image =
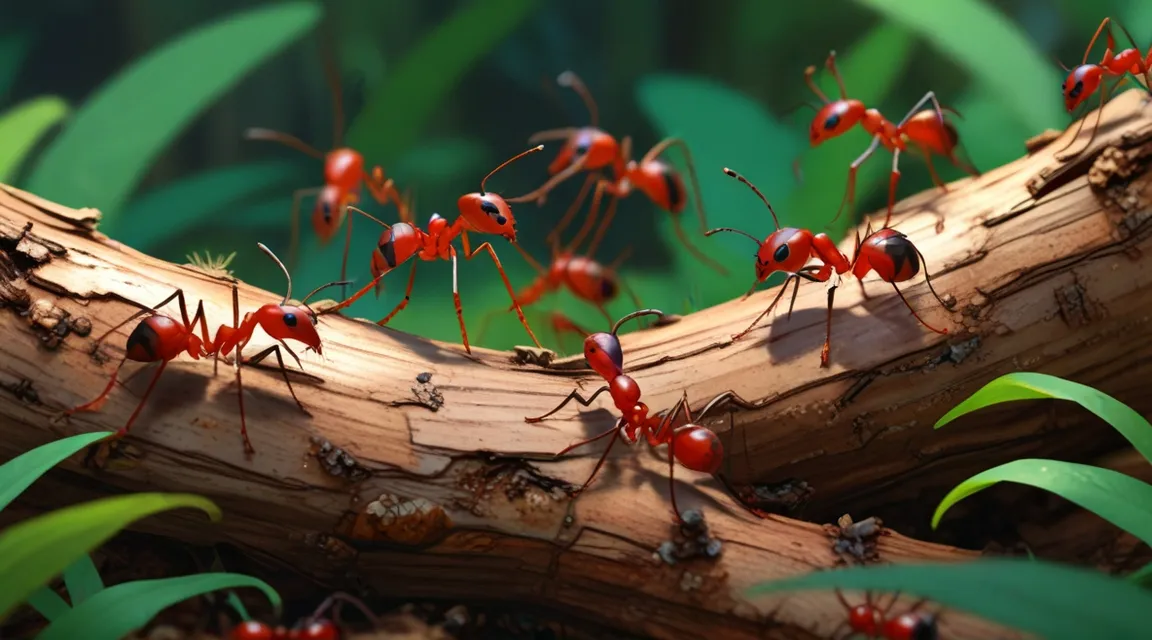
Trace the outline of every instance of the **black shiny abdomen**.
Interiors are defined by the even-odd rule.
[[[131,360],[141,362],[153,362],[160,359],[158,355],[160,339],[156,329],[152,325],[158,322],[162,323],[174,321],[163,316],[152,316],[140,322],[128,337],[126,345],[126,357]]]

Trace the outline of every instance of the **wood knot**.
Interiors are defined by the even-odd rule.
[[[515,346],[510,359],[513,364],[522,365],[535,365],[543,367],[548,367],[556,359],[557,353],[551,350],[529,346]]]
[[[409,545],[423,545],[437,540],[452,527],[452,522],[443,508],[423,498],[408,499],[391,493],[382,493],[374,500],[368,503],[356,516],[350,527],[349,537],[357,540],[374,541],[385,541]]]
[[[1077,279],[1072,283],[1055,289],[1054,293],[1060,314],[1065,323],[1071,327],[1081,327],[1098,320],[1103,319],[1106,315],[1106,310],[1102,304],[1088,295],[1086,287]]]

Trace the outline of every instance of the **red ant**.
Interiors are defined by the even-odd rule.
[[[631,156],[631,137],[626,137],[619,143],[612,135],[599,128],[598,108],[591,94],[581,79],[573,71],[565,71],[556,79],[559,85],[573,89],[582,99],[590,114],[591,126],[548,130],[535,133],[529,139],[529,143],[551,140],[565,140],[564,146],[548,168],[551,178],[533,192],[507,200],[512,203],[534,201],[541,206],[552,189],[581,171],[589,172],[576,199],[562,218],[555,231],[546,239],[551,240],[565,229],[595,182],[595,192],[589,214],[573,243],[578,245],[595,224],[603,194],[608,193],[612,198],[604,219],[591,245],[597,245],[613,219],[618,201],[638,189],[652,202],[672,215],[675,232],[682,243],[695,257],[722,275],[728,275],[723,267],[690,243],[680,219],[689,198],[683,180],[674,167],[658,159],[669,147],[678,146],[683,152],[692,184],[693,194],[702,232],[707,228],[705,210],[690,151],[682,139],[667,138],[654,145],[638,163]],[[601,172],[611,166],[615,180],[604,179]]]
[[[1152,48],[1150,48],[1146,58],[1142,58],[1140,51],[1130,33],[1121,23],[1106,17],[1101,23],[1085,51],[1081,64],[1073,69],[1061,66],[1069,74],[1062,86],[1065,108],[1070,114],[1099,89],[1105,76],[1119,76],[1120,80],[1110,88],[1105,85],[1100,93],[1100,102],[1094,127],[1085,149],[1091,146],[1098,130],[1103,107],[1110,93],[1118,88],[1127,78],[1127,73],[1143,75],[1149,91],[1152,92]],[[1107,47],[1100,64],[1087,64],[1089,53],[1107,26],[1106,39]],[[1118,24],[1134,47],[1113,53],[1116,47],[1110,24]],[[1081,153],[1062,156],[1063,152],[1070,148],[1082,129],[1085,118],[1080,120],[1075,133],[1069,141],[1055,156],[1057,160],[1064,161]]]
[[[936,614],[916,611],[927,602],[921,599],[904,613],[889,619],[888,614],[900,595],[894,595],[890,602],[882,609],[872,602],[871,593],[866,593],[865,603],[853,606],[848,603],[841,591],[836,589],[836,597],[848,612],[848,619],[833,632],[832,637],[837,637],[842,630],[849,630],[849,635],[861,634],[869,638],[888,640],[937,640],[939,633]]]
[[[300,366],[300,360],[283,340],[294,339],[320,354],[321,342],[315,328],[317,316],[307,305],[307,300],[323,289],[340,284],[336,282],[324,285],[311,292],[301,303],[303,307],[288,305],[292,281],[282,262],[263,244],[258,243],[258,247],[280,266],[288,280],[287,292],[281,304],[269,304],[245,315],[243,323],[239,321],[238,289],[234,282],[232,288],[234,318],[232,327],[223,325],[218,329],[214,340],[209,339],[202,301],[198,303],[195,315],[189,321],[184,293],[180,288],[154,307],[140,310],[107,331],[96,341],[99,345],[109,335],[141,315],[151,314],[137,325],[127,339],[125,355],[117,366],[104,390],[94,400],[65,411],[65,416],[82,411],[97,411],[103,406],[115,385],[120,370],[128,360],[149,363],[160,363],[136,408],[124,426],[115,433],[115,439],[127,435],[168,363],[183,352],[195,359],[212,356],[217,364],[219,355],[228,355],[234,347],[237,353],[234,361],[240,406],[241,430],[245,452],[251,454],[254,450],[247,435],[240,368],[242,360],[241,351],[251,338],[256,327],[260,326],[279,343],[249,358],[244,364],[256,364],[269,355],[275,355],[288,388],[297,404],[304,413],[310,415],[295,395],[280,353],[282,345]],[[182,316],[180,321],[155,311],[176,299]],[[200,335],[195,333],[199,323]]]
[[[289,260],[289,265],[295,265],[299,241],[299,211],[301,199],[316,195],[312,216],[312,225],[322,244],[329,242],[344,223],[349,205],[358,204],[361,185],[365,186],[376,201],[383,206],[391,202],[398,204],[401,221],[410,222],[406,209],[392,179],[385,180],[382,167],[374,166],[369,174],[365,168],[366,163],[362,154],[354,149],[342,146],[344,119],[339,75],[332,62],[326,58],[325,70],[333,97],[334,121],[334,148],[326,153],[289,134],[262,128],[249,128],[244,133],[245,139],[277,142],[324,162],[324,186],[297,190],[293,195]],[[340,279],[345,280],[352,232],[351,218],[348,219]]]
[[[351,603],[361,611],[375,627],[379,626],[378,619],[360,600],[343,593],[335,593],[330,596],[317,608],[315,612],[292,629],[288,629],[282,626],[272,627],[262,622],[251,620],[242,622],[233,627],[227,640],[340,640],[341,633],[335,622],[320,617],[323,612],[335,604]],[[338,610],[335,615],[339,617]]]
[[[722,443],[714,432],[694,423],[685,393],[672,411],[662,416],[650,414],[648,406],[640,401],[641,390],[637,382],[623,372],[623,352],[617,335],[620,328],[627,320],[650,315],[663,317],[665,313],[656,309],[643,309],[628,314],[616,321],[609,334],[601,332],[588,335],[584,342],[584,357],[593,370],[607,382],[585,399],[576,388],[554,409],[538,417],[526,417],[525,422],[533,423],[539,422],[556,413],[573,400],[587,408],[601,393],[609,392],[618,411],[622,413],[613,428],[593,437],[571,445],[554,455],[559,457],[577,448],[611,435],[611,439],[588,479],[578,491],[583,492],[590,484],[604,463],[613,446],[623,432],[627,444],[636,444],[642,434],[652,448],[666,443],[669,448],[669,476],[671,504],[678,521],[684,522],[676,503],[673,472],[675,460],[690,470],[712,474],[719,469],[723,459]],[[689,422],[679,427],[671,427],[682,410]]]
[[[862,101],[848,98],[844,82],[835,64],[836,53],[831,51],[824,66],[833,74],[839,88],[840,100],[830,101],[814,82],[816,66],[809,66],[805,71],[805,81],[812,92],[825,104],[817,112],[810,126],[810,142],[813,147],[847,132],[859,123],[872,138],[871,145],[850,165],[847,190],[833,222],[841,215],[845,206],[853,203],[858,168],[882,145],[893,154],[887,213],[883,227],[888,227],[896,201],[896,189],[900,176],[898,165],[900,153],[907,150],[910,142],[923,154],[933,182],[945,193],[948,189],[936,172],[931,159],[933,153],[946,157],[956,166],[973,176],[979,176],[980,172],[970,164],[958,158],[955,153],[960,138],[953,125],[945,119],[944,110],[960,116],[954,109],[941,106],[933,91],[929,91],[918,101],[901,121],[894,125],[874,108],[867,108]],[[918,111],[924,104],[931,102],[932,108]],[[943,231],[942,219],[937,225],[937,232]]]
[[[742,332],[731,337],[734,342],[749,332],[773,309],[783,296],[789,284],[794,278],[793,305],[798,291],[800,278],[823,282],[829,281],[834,270],[838,277],[850,271],[859,282],[872,270],[883,280],[892,284],[901,299],[920,323],[936,333],[947,334],[947,329],[937,329],[923,321],[911,306],[896,284],[910,279],[918,274],[925,258],[904,234],[890,228],[883,228],[873,233],[869,225],[862,243],[857,232],[855,255],[850,262],[825,233],[813,234],[805,229],[781,228],[776,213],[767,198],[748,179],[726,167],[723,172],[748,186],[769,209],[777,229],[762,242],[746,232],[732,228],[719,228],[707,231],[706,236],[723,231],[738,233],[758,243],[756,281],[745,297],[749,296],[759,284],[778,271],[788,274],[788,278],[771,304]],[[821,351],[821,367],[827,367],[829,362],[833,302],[836,285],[829,288],[828,299],[826,339]],[[933,295],[942,306],[947,307],[936,293],[926,273],[926,282]],[[818,258],[822,264],[805,266],[810,258]]]
[[[464,258],[469,261],[483,250],[487,250],[506,286],[519,319],[537,347],[543,348],[530,327],[516,299],[516,294],[498,257],[490,243],[485,241],[474,250],[470,248],[468,231],[502,236],[511,242],[522,254],[527,255],[516,242],[516,222],[509,204],[498,194],[485,192],[486,180],[509,164],[529,154],[542,150],[543,144],[515,156],[493,169],[480,181],[480,191],[463,195],[458,200],[459,217],[451,224],[438,214],[431,215],[426,232],[407,221],[389,225],[355,207],[348,208],[374,221],[385,228],[373,253],[371,267],[374,278],[360,290],[337,305],[324,309],[322,313],[332,313],[347,307],[375,287],[378,293],[383,276],[415,256],[426,261],[451,260],[453,271],[453,296],[465,351],[471,354],[457,283],[457,250],[451,243],[459,236],[462,241]],[[390,313],[376,324],[383,326],[408,305],[414,284],[417,262],[413,261],[404,297]]]

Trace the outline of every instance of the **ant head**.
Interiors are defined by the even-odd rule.
[[[880,615],[878,610],[874,605],[868,604],[859,604],[851,607],[848,612],[848,622],[853,631],[871,637],[878,637],[880,629]]]
[[[340,148],[329,152],[325,157],[324,171],[326,184],[340,189],[344,191],[352,191],[356,189],[364,178],[364,157],[358,152],[349,148]]]
[[[864,104],[860,100],[842,99],[824,105],[814,117],[810,126],[810,146],[816,146],[825,141],[839,136],[851,129],[863,117],[865,110]]]
[[[509,204],[499,195],[485,192],[485,185],[488,178],[507,165],[529,154],[542,150],[544,145],[539,145],[517,155],[498,166],[482,179],[479,191],[463,195],[458,199],[458,208],[467,225],[472,229],[480,233],[502,236],[512,242],[516,242],[516,223]]]
[[[302,343],[319,354],[322,350],[321,340],[316,329],[318,320],[317,316],[310,308],[279,304],[268,304],[257,311],[256,316],[260,325],[268,335],[277,340],[286,340],[291,339]]]
[[[229,635],[229,640],[272,640],[274,637],[273,629],[266,624],[255,620],[242,621],[232,629]]]
[[[583,127],[573,132],[557,156],[548,167],[549,174],[554,175],[565,169],[579,158],[584,158],[583,170],[593,171],[609,166],[616,158],[619,153],[619,143],[613,136],[602,130],[594,127]]]
[[[757,279],[762,281],[775,272],[795,273],[805,265],[811,256],[811,234],[803,230],[794,228],[782,228],[769,235],[761,245],[757,253],[756,274]]]
[[[677,429],[673,436],[673,447],[676,459],[682,465],[690,470],[712,474],[719,470],[723,460],[723,447],[719,437],[712,431],[702,426],[694,424],[688,424]]]
[[[605,380],[611,380],[623,373],[623,357],[622,348],[616,334],[600,332],[589,335],[584,342],[584,356],[589,365]]]
[[[312,217],[312,225],[321,242],[328,242],[341,227],[346,210],[346,206],[357,202],[358,198],[355,192],[346,190],[331,183],[322,188],[314,206]]]
[[[1072,112],[1098,89],[1102,76],[1102,70],[1098,65],[1090,64],[1083,64],[1071,70],[1062,87],[1066,111]]]

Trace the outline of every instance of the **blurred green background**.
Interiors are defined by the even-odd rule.
[[[1063,129],[1071,120],[1062,108],[1058,59],[1074,65],[1103,16],[1118,18],[1144,46],[1152,43],[1152,2],[1137,0],[841,0],[779,3],[766,0],[333,0],[321,3],[242,0],[125,0],[118,2],[57,0],[0,5],[0,180],[68,205],[100,208],[104,233],[147,253],[181,263],[189,253],[238,254],[230,267],[239,278],[281,292],[282,276],[253,246],[260,241],[287,257],[292,191],[321,184],[321,162],[278,145],[242,140],[244,128],[263,127],[287,131],[323,150],[333,145],[333,101],[324,74],[319,33],[330,29],[340,69],[347,141],[416,195],[418,223],[434,212],[455,219],[457,200],[497,163],[527,147],[527,137],[537,130],[588,123],[586,110],[572,92],[555,86],[555,75],[569,68],[582,76],[599,103],[603,129],[633,138],[636,158],[666,134],[686,138],[698,165],[710,226],[736,226],[761,238],[772,230],[771,220],[752,194],[720,173],[724,165],[744,173],[771,198],[786,225],[824,228],[841,202],[848,165],[869,143],[861,130],[807,150],[808,110],[794,108],[813,99],[803,83],[803,70],[836,49],[849,92],[897,121],[929,88],[965,116],[957,122],[965,154],[983,171],[1022,155],[1024,139],[1049,127]],[[743,293],[753,281],[752,243],[732,235],[693,239],[730,269],[728,278],[704,268],[680,248],[667,216],[637,193],[625,201],[597,257],[607,263],[627,246],[634,251],[620,272],[645,303],[676,314],[713,305]],[[461,264],[460,292],[473,343],[499,348],[531,343],[508,308],[508,297],[492,263],[483,258]],[[421,264],[412,301],[390,326],[431,338],[460,341],[451,298],[450,264]],[[304,212],[300,258],[293,271],[298,292],[338,277],[344,235],[321,247],[308,223],[309,201]],[[549,257],[543,240],[580,185],[577,178],[550,195],[546,206],[515,205],[521,244],[543,261]],[[525,310],[545,346],[560,347],[547,328],[546,313],[557,308],[594,330],[605,323],[595,309],[562,292]],[[488,189],[512,197],[539,186],[557,143],[495,176]],[[882,208],[890,155],[880,152],[861,172],[857,213]],[[351,315],[378,320],[397,302],[407,279],[406,267],[391,275],[379,301],[368,295],[350,309]],[[357,217],[350,263],[351,277],[364,284],[379,228]],[[493,242],[517,288],[529,284],[535,273],[506,242]],[[905,155],[900,198],[932,186],[922,161]],[[942,159],[936,165],[946,181],[965,175]],[[393,221],[396,210],[367,201],[365,208]],[[617,317],[633,307],[623,294],[609,309]],[[790,165],[801,151],[804,180],[798,184]],[[690,209],[684,223],[694,232],[697,224]],[[831,78],[821,75],[826,92],[834,91]]]

